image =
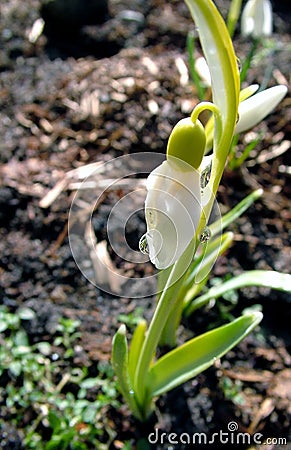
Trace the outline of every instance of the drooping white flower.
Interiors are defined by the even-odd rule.
[[[185,0],[199,32],[200,43],[209,68],[212,84],[213,102],[202,102],[195,107],[190,118],[174,127],[168,142],[167,155],[167,161],[152,172],[148,179],[148,192],[145,204],[145,212],[147,224],[147,233],[141,240],[141,246],[143,250],[147,247],[152,262],[159,268],[166,268],[177,262],[189,245],[194,237],[204,229],[210,216],[214,200],[227,158],[236,122],[239,97],[239,72],[232,42],[223,19],[217,10],[213,2],[208,0]],[[213,152],[212,167],[210,177],[201,197],[201,177],[199,172],[206,145],[206,136],[204,126],[200,125],[198,119],[201,112],[208,109],[214,114]],[[173,164],[173,157],[179,158],[182,162]],[[203,200],[203,210],[200,204]],[[185,170],[184,164],[189,168]]]
[[[269,0],[248,0],[243,10],[241,20],[241,32],[243,36],[251,36],[254,38],[260,38],[270,36],[272,33],[273,23],[272,12],[272,8],[271,4]]]
[[[173,157],[168,157],[168,159],[155,169],[149,176],[147,180],[147,195],[145,203],[145,213],[147,225],[147,233],[140,239],[143,246],[146,239],[147,250],[151,261],[158,269],[164,269],[172,265],[183,253],[194,236],[199,223],[201,212],[200,173],[190,165],[183,161]]]
[[[239,119],[235,129],[236,134],[243,132],[253,127],[263,120],[266,116],[272,112],[284,97],[288,90],[286,86],[282,85],[278,85],[260,92],[248,98],[240,103],[238,109]]]

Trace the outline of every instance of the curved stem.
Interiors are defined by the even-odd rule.
[[[214,115],[219,124],[219,128],[223,129],[222,128],[222,119],[220,111],[218,107],[218,106],[211,102],[209,102],[203,101],[205,102],[200,102],[193,110],[190,117],[191,117],[192,122],[195,124],[199,116],[203,111],[207,110],[212,111]]]

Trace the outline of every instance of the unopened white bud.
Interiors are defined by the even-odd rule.
[[[269,0],[249,0],[246,4],[242,13],[241,22],[241,32],[243,36],[251,36],[254,38],[260,38],[264,37],[271,36],[272,32],[273,25],[272,8],[271,4]]]
[[[279,85],[260,92],[245,100],[240,103],[238,109],[239,119],[235,129],[236,134],[243,132],[253,127],[262,121],[266,116],[272,112],[284,97],[287,92],[287,87],[283,85]]]

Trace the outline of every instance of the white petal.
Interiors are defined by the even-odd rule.
[[[271,4],[269,0],[249,0],[245,6],[242,14],[241,23],[241,31],[243,36],[247,36],[251,35],[256,38],[259,38],[265,36],[270,36],[272,33],[273,22],[272,15],[272,8]]]
[[[271,4],[269,0],[265,0],[264,2],[263,9],[264,20],[263,27],[262,31],[264,36],[271,36],[273,29],[273,25],[272,8]]]
[[[150,258],[153,264],[159,269],[164,269],[175,263],[185,250],[195,234],[200,218],[201,211],[200,192],[200,173],[187,164],[182,162],[173,164],[172,159],[164,162],[149,175],[147,182],[147,186],[148,192],[145,203],[145,211],[148,231],[146,235]]]
[[[253,0],[249,0],[246,4],[243,10],[241,18],[241,32],[243,36],[247,36],[251,34],[252,34],[254,27],[254,9],[255,1]]]
[[[239,119],[235,129],[235,133],[240,133],[249,129],[253,127],[263,120],[277,106],[287,93],[287,87],[283,85],[279,85],[258,93],[240,103],[238,109]]]

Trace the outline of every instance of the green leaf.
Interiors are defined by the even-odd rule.
[[[124,398],[128,404],[131,410],[136,417],[141,418],[139,410],[136,401],[135,397],[135,393],[133,389],[132,383],[130,379],[128,365],[128,348],[126,336],[126,328],[124,324],[122,324],[114,336],[112,344],[112,362],[114,370],[116,374],[120,390]]]
[[[7,322],[3,320],[0,319],[0,333],[6,330],[8,327],[9,326]]]
[[[48,416],[48,418],[47,416],[51,429],[52,427],[53,432],[56,433],[61,429],[62,423],[61,419],[60,418],[55,411],[49,411]]]
[[[52,436],[51,440],[45,445],[45,450],[58,450],[63,449],[62,442],[62,437],[60,436]]]
[[[58,435],[53,435],[50,441],[46,444],[45,449],[46,450],[67,450],[69,446],[77,432],[76,432],[74,428],[72,428],[65,431]]]
[[[252,62],[254,56],[258,47],[259,41],[258,39],[254,39],[252,42],[252,45],[250,50],[245,60],[242,65],[240,76],[240,80],[242,84],[246,77]]]
[[[212,365],[216,359],[221,357],[227,352],[241,341],[247,334],[251,332],[254,328],[262,319],[262,315],[259,311],[248,315],[244,315],[230,323],[220,327],[194,338],[160,358],[150,369],[147,379],[148,388],[152,397],[162,394],[189,380]]]
[[[137,325],[132,338],[129,351],[128,366],[129,375],[131,380],[134,380],[135,373],[142,346],[144,341],[147,325],[146,321],[144,320],[140,320],[140,321]]]
[[[87,378],[80,382],[80,388],[85,389],[91,389],[95,387],[95,388],[99,386],[100,384],[100,379],[96,378]]]
[[[231,210],[220,219],[211,224],[209,228],[211,235],[215,235],[237,219],[240,216],[252,205],[254,201],[261,197],[263,193],[263,189],[259,189],[254,191],[246,197]]]
[[[23,330],[18,330],[15,335],[14,340],[15,346],[20,347],[18,346],[25,347],[29,347],[28,337],[25,331]]]
[[[36,316],[36,315],[35,311],[30,308],[26,307],[22,307],[17,310],[17,313],[20,319],[25,320],[31,320],[35,318]]]
[[[212,287],[207,293],[195,299],[185,311],[187,317],[197,309],[207,304],[211,299],[215,299],[223,295],[230,290],[251,286],[267,287],[273,289],[279,290],[290,293],[291,291],[291,275],[274,271],[254,270],[250,271],[247,271],[217,286]]]
[[[13,375],[13,376],[17,377],[21,374],[22,370],[22,367],[20,362],[18,361],[14,361],[10,363],[9,368],[9,373],[10,371]]]
[[[94,424],[92,423],[96,422],[96,415],[98,410],[96,402],[95,403],[95,404],[88,405],[83,412],[82,417],[82,418],[85,423],[89,423]]]
[[[43,342],[36,343],[34,346],[40,353],[46,356],[50,355],[52,349],[50,343],[46,342],[43,341]]]

